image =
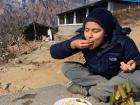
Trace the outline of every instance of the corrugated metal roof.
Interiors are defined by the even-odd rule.
[[[58,13],[57,15],[63,14],[74,11],[75,10],[81,9],[82,7],[82,9],[88,7],[92,6],[97,7],[107,7],[107,2],[104,0],[99,0],[98,2],[94,2],[83,6],[72,9],[69,10],[64,12]]]
[[[140,0],[97,0],[97,2],[94,2],[83,6],[72,9],[69,10],[64,12],[58,13],[57,15],[63,14],[74,11],[74,10],[78,10],[79,9],[88,7],[92,6],[96,5],[95,4],[99,6],[100,5],[101,7],[101,4],[104,8],[107,4],[107,1],[118,2],[122,3],[120,2],[124,3],[123,2],[129,3],[133,2],[131,3],[140,3]]]
[[[140,0],[121,0],[124,1],[135,2],[140,2]]]

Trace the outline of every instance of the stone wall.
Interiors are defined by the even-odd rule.
[[[61,35],[70,36],[75,35],[77,33],[75,31],[83,26],[81,25],[83,24],[79,25],[81,24],[77,25],[60,25],[58,31],[57,35]]]

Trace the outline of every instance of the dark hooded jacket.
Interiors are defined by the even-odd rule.
[[[68,40],[55,44],[50,47],[50,52],[52,57],[56,59],[62,59],[70,56],[81,51],[83,53],[85,60],[84,66],[88,68],[89,72],[93,73],[94,74],[101,75],[107,78],[110,78],[116,75],[121,71],[120,68],[120,62],[122,61],[126,62],[130,60],[135,60],[136,62],[136,69],[139,69],[140,71],[140,54],[133,40],[126,35],[123,34],[121,28],[117,22],[118,21],[113,21],[113,27],[111,34],[110,32],[105,43],[99,47],[93,50],[87,49],[89,48],[79,49],[72,49],[70,46],[71,41],[78,39],[85,39],[83,33],[77,35]]]

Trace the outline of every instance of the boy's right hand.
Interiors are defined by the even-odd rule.
[[[135,70],[136,66],[136,62],[133,60],[129,60],[127,63],[121,62],[120,65],[121,63],[120,68],[121,68],[123,72],[133,72]]]
[[[76,48],[81,49],[87,48],[92,44],[94,43],[91,43],[91,42],[87,40],[78,39],[73,41],[70,43],[71,48],[74,49]]]

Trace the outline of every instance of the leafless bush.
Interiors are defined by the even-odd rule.
[[[71,8],[70,3],[69,1],[62,0],[61,2],[58,0],[39,0],[41,1],[36,4],[32,3],[32,4],[26,6],[26,8],[20,8],[16,9],[10,5],[6,5],[2,8],[4,8],[4,10],[3,14],[0,15],[0,52],[0,61],[6,60],[7,62],[7,57],[9,57],[8,55],[10,54],[7,49],[7,46],[16,44],[18,46],[18,50],[20,53],[21,49],[20,47],[22,43],[22,41],[21,41],[24,37],[24,35],[22,34],[24,30],[24,26],[25,26],[31,23],[32,22],[36,22],[45,25],[53,27],[57,27],[57,18],[56,14]]]

